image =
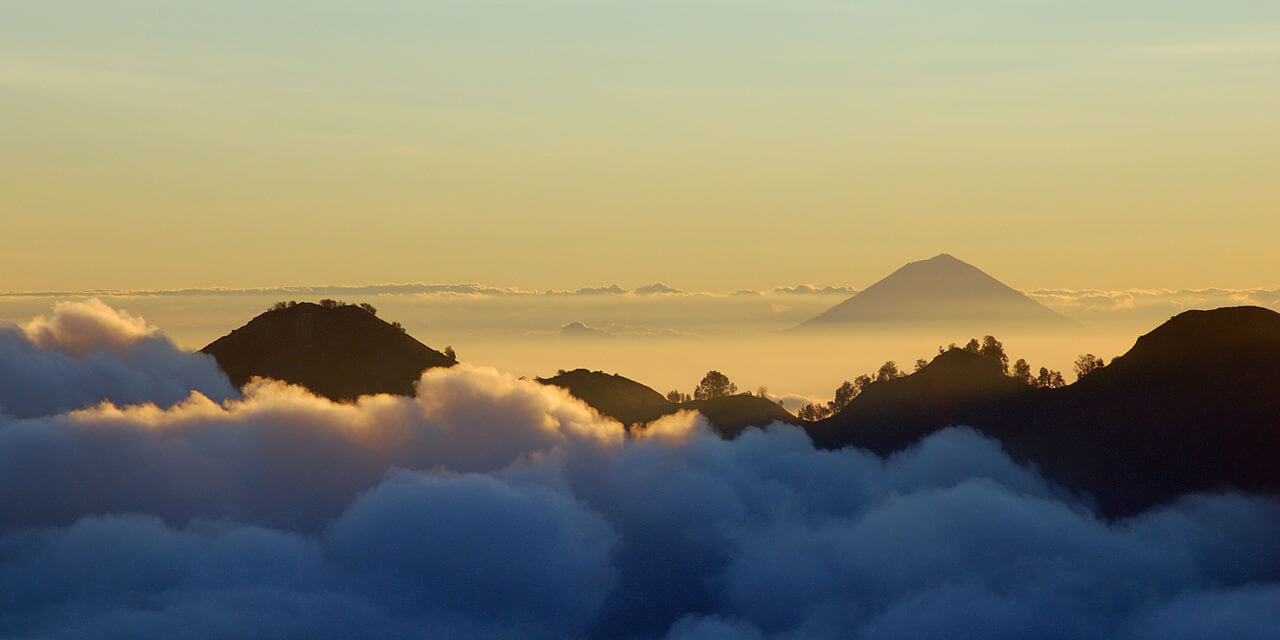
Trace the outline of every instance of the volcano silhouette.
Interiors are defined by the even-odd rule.
[[[1013,328],[1069,329],[1077,326],[1074,322],[1040,304],[1018,291],[1002,283],[976,267],[945,253],[929,259],[909,263],[873,285],[795,328],[802,331],[835,330],[856,327],[924,327],[983,332]]]

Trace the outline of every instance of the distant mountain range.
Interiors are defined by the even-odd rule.
[[[875,328],[920,327],[943,328],[958,332],[988,332],[1012,328],[1062,329],[1076,326],[1074,322],[1002,283],[970,264],[944,253],[927,260],[908,263],[881,280],[821,314],[796,326],[795,331],[843,330],[851,328]]]
[[[749,427],[781,422],[802,426],[819,448],[858,446],[886,456],[948,426],[967,425],[1000,441],[1014,457],[1036,464],[1049,479],[1094,497],[1103,511],[1114,516],[1133,513],[1188,492],[1230,488],[1280,494],[1280,314],[1257,306],[1183,312],[1137,340],[1132,350],[1074,384],[1058,389],[1033,388],[1005,375],[1000,362],[962,349],[949,349],[912,375],[870,384],[838,414],[817,422],[803,422],[771,401],[747,394],[674,404],[653,389],[619,375],[581,369],[565,371],[537,382],[560,387],[633,431],[662,416],[687,408],[704,413],[715,432],[730,439]],[[338,401],[372,393],[410,394],[423,369],[456,364],[454,360],[429,348],[365,310],[354,306],[324,307],[305,303],[267,312],[205,348],[238,386],[257,376],[286,380]]]

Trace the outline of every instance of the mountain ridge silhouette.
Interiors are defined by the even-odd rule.
[[[907,447],[925,436],[949,426],[966,425],[997,439],[1014,457],[1035,463],[1050,480],[1095,497],[1105,514],[1132,514],[1187,492],[1228,489],[1280,493],[1280,361],[1280,314],[1260,307],[1230,307],[1206,311],[1186,311],[1139,338],[1131,349],[1108,365],[1061,389],[1038,389],[1016,383],[1010,387],[995,362],[978,375],[948,375],[952,393],[928,393],[921,382],[942,358],[954,358],[953,351],[940,355],[924,370],[907,377],[873,385],[836,415],[806,427],[816,445],[826,448],[864,447],[884,456]],[[958,386],[968,388],[968,393],[953,392]]]
[[[751,426],[765,426],[775,421],[796,425],[804,422],[772,401],[745,393],[715,398],[673,403],[652,388],[620,375],[582,369],[563,371],[550,378],[537,378],[538,382],[566,389],[570,394],[586,403],[603,415],[619,421],[631,431],[642,428],[646,423],[683,410],[697,411],[703,414],[712,430],[725,438],[732,439]]]
[[[1000,361],[961,349],[948,349],[912,375],[872,383],[835,415],[813,423],[800,420],[769,400],[747,394],[673,404],[652,388],[620,375],[582,369],[561,372],[537,382],[560,387],[633,431],[660,417],[682,410],[699,410],[719,435],[731,439],[747,428],[780,422],[801,426],[819,448],[861,447],[881,455],[890,455],[939,430],[962,424],[998,440],[1014,458],[1035,464],[1051,481],[1094,498],[1105,515],[1131,514],[1189,492],[1229,489],[1280,494],[1280,333],[1280,314],[1260,307],[1229,307],[1180,313],[1139,338],[1125,354],[1074,383],[1058,389],[1035,388],[1007,376]],[[204,348],[239,386],[255,375],[303,385],[319,394],[340,401],[371,393],[411,394],[423,369],[457,363],[358,306],[329,308],[305,303],[264,313]]]

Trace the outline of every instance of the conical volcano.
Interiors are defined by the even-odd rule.
[[[857,327],[920,327],[986,331],[1008,328],[1069,328],[1075,326],[1074,322],[1040,304],[975,267],[946,253],[928,259],[909,263],[868,288],[797,327],[801,330],[834,330]]]

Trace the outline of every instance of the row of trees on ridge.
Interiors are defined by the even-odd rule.
[[[341,300],[326,298],[318,301],[318,305],[326,309],[336,309],[346,307],[356,307],[376,317],[377,313],[377,308],[366,302],[351,304]],[[299,302],[294,300],[276,302],[270,307],[269,311],[280,311],[298,306]],[[457,361],[456,353],[451,346],[446,345],[441,353],[452,360]],[[389,324],[403,333],[408,333],[400,321],[394,321]]]
[[[986,335],[980,340],[973,338],[961,348],[952,342],[947,348],[939,347],[938,353],[942,354],[951,349],[960,349],[998,362],[1004,374],[1028,386],[1035,388],[1055,389],[1067,386],[1061,372],[1043,367],[1033,374],[1031,365],[1024,359],[1017,359],[1010,369],[1009,360],[1002,343],[992,335]],[[860,375],[851,381],[846,380],[836,389],[833,400],[824,404],[810,403],[801,408],[797,414],[802,419],[809,421],[820,420],[838,413],[873,383],[889,380],[908,375],[899,371],[894,361],[888,361],[874,374]],[[1077,381],[1104,367],[1106,361],[1092,354],[1082,354],[1074,362],[1074,371]],[[917,359],[914,366],[914,372],[920,371],[930,364],[924,359]]]

